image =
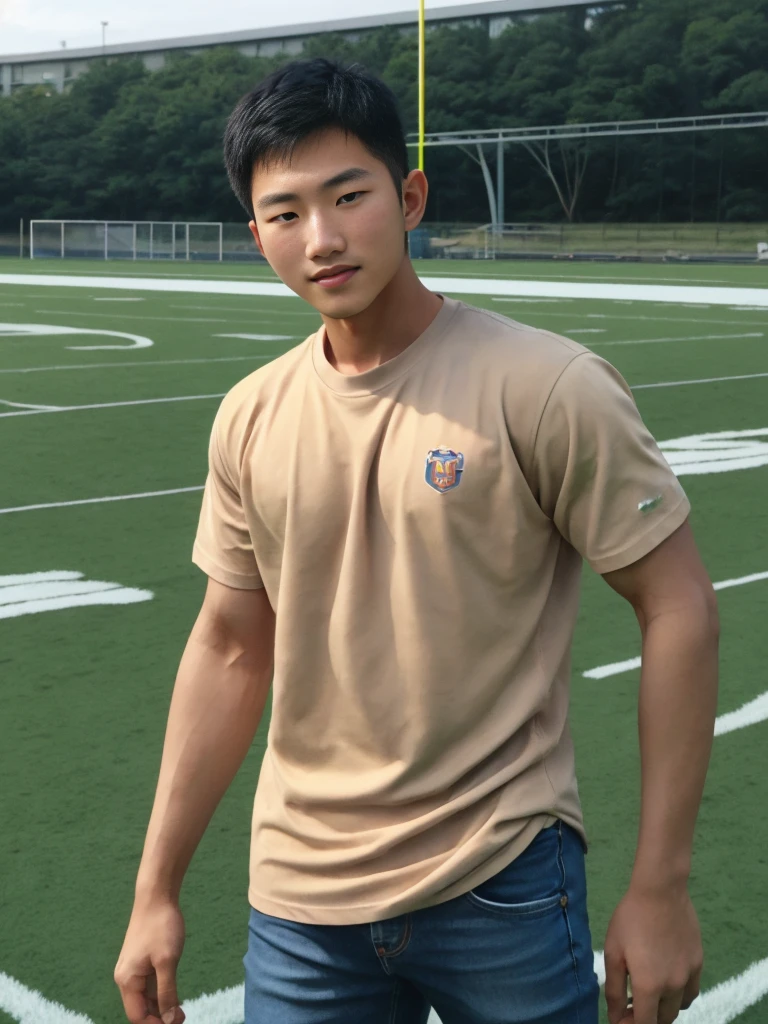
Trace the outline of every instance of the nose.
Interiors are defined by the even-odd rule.
[[[308,220],[308,234],[306,240],[306,255],[309,260],[321,258],[327,259],[334,254],[343,252],[346,247],[346,243],[337,223],[333,217],[326,214],[316,214]]]

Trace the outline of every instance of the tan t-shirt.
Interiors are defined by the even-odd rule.
[[[570,340],[447,297],[429,328],[396,358],[357,376],[342,375],[324,356],[324,329],[236,385],[224,399],[214,422],[209,454],[210,467],[193,559],[208,576],[234,588],[265,588],[277,616],[272,718],[253,810],[249,902],[263,913],[304,923],[355,924],[381,920],[447,901],[482,883],[511,862],[556,815],[584,834],[567,719],[571,644],[577,612],[582,557],[600,574],[623,567],[647,554],[685,521],[691,508],[682,488],[639,416],[630,390],[612,365]]]

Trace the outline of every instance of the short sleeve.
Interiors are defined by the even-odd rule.
[[[613,366],[593,353],[581,353],[571,361],[555,383],[541,416],[533,447],[533,465],[540,507],[552,520],[560,533],[600,575],[630,565],[650,552],[684,523],[690,512],[690,504],[681,485],[642,420],[628,385]]]
[[[191,560],[210,577],[223,584],[238,589],[257,589],[263,586],[257,563],[237,481],[227,465],[220,449],[218,433],[219,417],[217,416],[211,432],[209,447],[209,469],[204,491],[198,527]]]

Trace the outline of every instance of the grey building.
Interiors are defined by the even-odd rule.
[[[224,33],[67,50],[0,56],[0,96],[7,96],[16,90],[31,85],[48,85],[60,91],[87,70],[90,62],[101,57],[140,57],[149,71],[162,68],[169,51],[196,53],[215,46],[232,46],[247,56],[300,55],[307,37],[330,33],[339,33],[354,41],[365,32],[386,25],[400,26],[404,32],[415,31],[417,24],[416,3],[410,10],[391,14],[367,15],[336,20]],[[428,25],[470,23],[485,25],[492,36],[496,36],[516,20],[537,16],[543,12],[573,8],[582,9],[586,19],[596,0],[573,0],[480,0],[476,2],[449,7],[427,8],[426,16]],[[603,0],[600,7],[620,0]]]

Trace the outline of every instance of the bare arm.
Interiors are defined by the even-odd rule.
[[[209,579],[202,608],[190,635],[180,663],[171,702],[157,789],[136,884],[137,896],[161,893],[177,900],[185,872],[215,810],[242,763],[258,728],[271,684],[274,636],[274,615],[264,590],[235,590]]]
[[[176,971],[186,937],[179,899],[183,878],[198,844],[216,808],[245,757],[260,722],[271,683],[274,641],[274,615],[264,590],[235,590],[209,579],[205,599],[182,656],[172,697],[157,788],[137,878],[134,906],[114,975],[129,1022],[138,1024],[181,1024],[185,1020],[176,989]]]
[[[643,658],[639,703],[639,729],[642,777],[642,797],[638,844],[629,891],[612,922],[606,942],[607,996],[611,1024],[624,1019],[626,972],[632,976],[635,1024],[667,1024],[697,996],[702,956],[698,923],[687,892],[694,832],[712,746],[717,702],[719,623],[715,593],[697,551],[688,522],[651,553],[630,567],[604,575],[607,582],[633,606],[641,629]]]

